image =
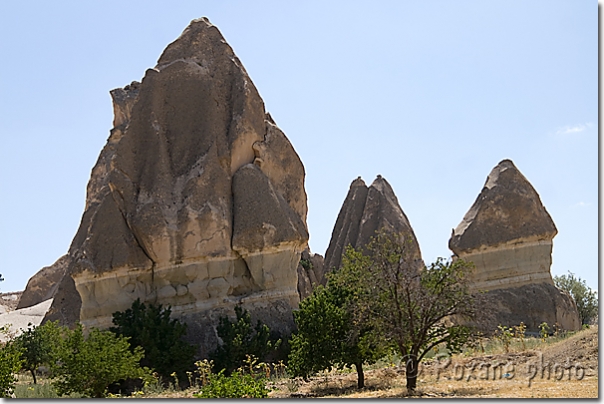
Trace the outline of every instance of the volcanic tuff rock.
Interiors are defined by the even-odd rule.
[[[24,291],[20,298],[16,308],[20,309],[32,306],[54,297],[57,291],[59,284],[66,272],[69,261],[68,255],[64,255],[51,265],[43,268],[30,278]]]
[[[455,256],[474,263],[475,269],[471,275],[471,287],[475,290],[488,290],[497,306],[501,321],[514,318],[517,325],[521,320],[526,323],[546,321],[551,324],[556,321],[566,329],[576,329],[580,326],[575,304],[567,294],[555,288],[550,272],[552,247],[552,240],[557,233],[557,229],[534,188],[515,166],[511,160],[503,160],[491,171],[480,194],[457,228],[453,230],[449,245]],[[527,292],[530,299],[541,303],[526,304]]]
[[[296,270],[300,255],[307,245],[305,174],[303,165],[287,138],[264,109],[264,103],[241,63],[215,26],[204,18],[191,22],[179,38],[166,48],[155,67],[147,71],[142,81],[111,91],[114,104],[114,128],[92,171],[83,219],[68,253],[74,258],[46,319],[80,320],[85,326],[111,326],[111,313],[129,307],[135,299],[172,306],[172,313],[189,323],[190,335],[198,334],[203,344],[202,353],[217,343],[213,328],[218,316],[233,312],[234,305],[239,303],[277,330],[287,331],[294,325],[291,311],[299,302]],[[74,301],[73,290],[77,290],[81,305]]]
[[[412,240],[412,259],[423,265],[419,245],[409,222],[399,204],[390,184],[379,174],[371,186],[367,187],[364,181],[359,177],[351,183],[348,193],[341,209],[334,227],[329,245],[325,255],[324,273],[339,268],[341,263],[342,255],[345,251],[346,246],[350,245],[355,248],[360,248],[368,244],[371,238],[379,230],[383,229],[389,232],[403,234],[405,238]],[[321,283],[325,283],[324,276]]]
[[[298,277],[298,291],[301,300],[311,295],[315,286],[320,284],[324,274],[324,257],[319,254],[315,254],[311,253],[309,248],[308,248],[302,252],[300,262],[297,267]]]

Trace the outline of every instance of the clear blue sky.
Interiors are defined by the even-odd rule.
[[[574,271],[596,289],[598,278],[598,6],[596,0],[538,1],[287,1],[33,1],[3,2],[0,18],[0,135],[0,271],[6,280],[0,284],[0,291],[23,290],[29,277],[67,252],[84,210],[86,183],[113,124],[110,90],[142,79],[146,69],[154,66],[164,47],[177,38],[192,19],[206,16],[219,28],[245,66],[276,122],[286,133],[305,165],[311,251],[324,254],[338,213],[352,180],[360,175],[369,185],[378,173],[390,182],[416,233],[426,262],[449,256],[448,239],[480,191],[490,170],[502,159],[510,158],[537,190],[560,232],[554,240],[553,275]]]

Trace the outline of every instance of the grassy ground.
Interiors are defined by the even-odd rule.
[[[507,353],[503,344],[496,340],[485,340],[482,345],[452,357],[444,357],[441,352],[434,352],[431,358],[422,363],[415,396],[429,398],[598,398],[598,326],[586,330],[543,340],[535,338],[525,339],[524,344],[519,340],[512,341]],[[349,370],[337,370],[319,375],[305,382],[301,379],[274,378],[268,385],[273,389],[268,397],[279,398],[317,397],[332,398],[380,398],[409,397],[406,387],[405,371],[397,366],[399,357],[386,358],[366,370],[366,387],[360,391],[356,387],[356,373]],[[18,398],[54,398],[56,394],[46,378],[41,377],[39,385],[33,385],[30,376],[24,373],[19,375],[20,380],[14,395]],[[143,398],[192,398],[194,393],[200,390],[196,387],[185,390],[165,389],[157,385],[147,387],[135,396]]]

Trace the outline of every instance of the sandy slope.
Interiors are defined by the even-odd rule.
[[[20,334],[20,329],[27,329],[28,324],[39,325],[50,306],[53,299],[49,299],[34,306],[12,311],[0,312],[0,326],[11,324],[8,335],[4,334],[0,334],[0,341],[5,342],[10,335],[16,335]]]

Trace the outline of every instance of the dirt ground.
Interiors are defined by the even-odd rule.
[[[456,356],[450,362],[444,358],[424,361],[421,366],[416,391],[413,397],[422,398],[598,398],[598,326],[593,326],[568,338],[550,345],[545,343],[543,349],[492,355],[483,355],[468,357]],[[366,387],[360,391],[356,387],[356,372],[336,372],[311,378],[306,383],[301,379],[281,379],[268,385],[273,389],[269,394],[269,398],[390,398],[411,397],[407,394],[405,371],[395,366],[378,369],[373,369],[365,371]],[[147,398],[192,398],[194,388],[183,391],[164,392]]]
[[[444,358],[427,361],[421,368],[415,395],[419,397],[456,398],[598,398],[598,327],[593,327],[555,344],[545,346],[541,351],[533,350],[504,354],[469,357],[455,357],[450,361]],[[300,379],[279,381],[273,386],[277,389],[271,392],[270,397],[279,398],[312,397],[379,398],[408,397],[404,370],[394,367],[366,371],[366,387],[360,391],[356,389],[356,373],[336,373],[313,378],[307,383]]]

